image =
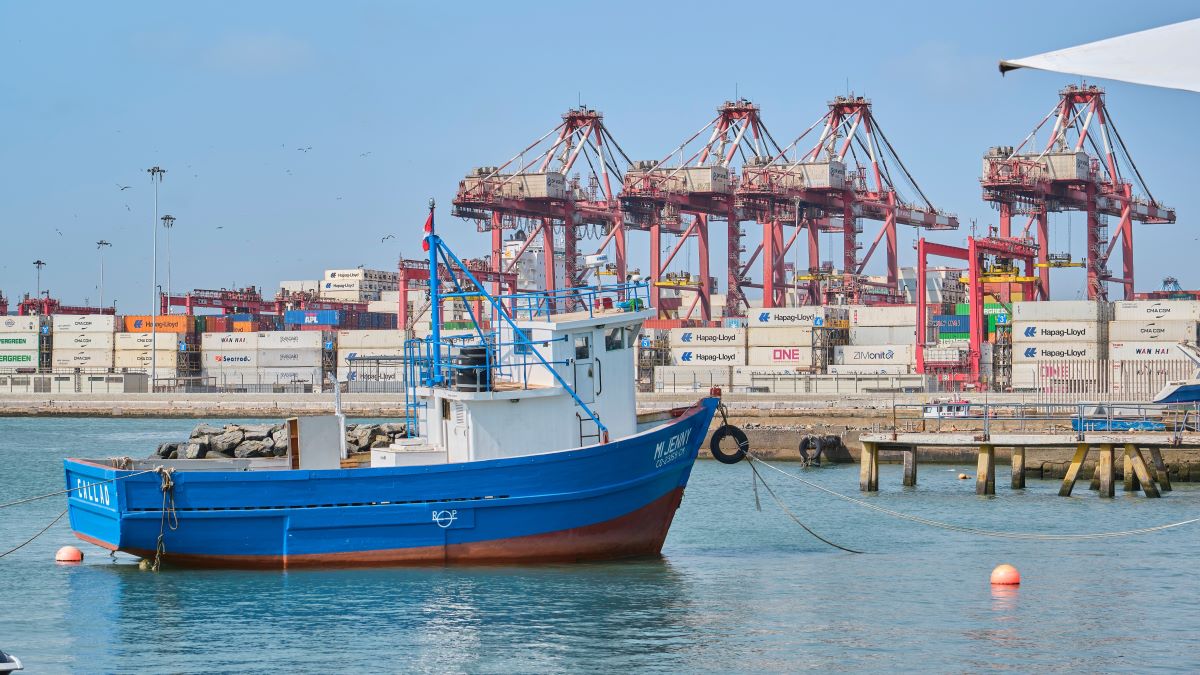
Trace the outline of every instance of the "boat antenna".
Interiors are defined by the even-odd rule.
[[[434,222],[435,200],[431,197],[428,202],[429,212],[424,227],[424,237],[423,248],[429,253],[429,275],[431,330],[431,337],[435,366],[440,354],[440,335],[441,317],[439,291],[438,250],[441,243],[435,232]],[[431,369],[432,384],[437,385],[441,380],[440,370],[435,367]]]

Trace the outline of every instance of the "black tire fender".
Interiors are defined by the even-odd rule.
[[[710,442],[709,449],[715,459],[723,464],[736,464],[745,458],[750,446],[746,433],[734,425],[724,424],[713,432]],[[721,450],[721,443],[727,436],[732,437],[736,445],[736,450],[731,453],[726,453]]]
[[[806,436],[801,439],[799,446],[799,453],[802,460],[808,463],[809,459],[809,455],[808,452],[813,443],[814,438],[810,436]]]

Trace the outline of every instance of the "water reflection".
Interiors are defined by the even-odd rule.
[[[1019,586],[1015,585],[991,585],[992,610],[999,615],[995,620],[1012,620],[1016,618],[1013,614],[1017,608],[1017,602],[1019,598]]]

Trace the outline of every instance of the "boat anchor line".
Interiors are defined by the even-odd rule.
[[[760,464],[798,482],[831,495],[869,509],[897,518],[941,529],[982,536],[997,538],[1050,541],[1076,541],[1133,536],[1161,531],[1200,522],[1200,517],[1168,524],[1123,531],[1075,534],[1053,534],[997,531],[959,525],[912,515],[886,508],[837,492],[779,468],[749,453],[747,459],[753,468],[755,464]],[[764,483],[770,493],[770,488]]]
[[[155,468],[136,472],[104,480],[96,481],[90,481],[85,483],[79,484],[75,487],[49,493],[21,499],[6,503],[0,504],[0,509],[19,505],[47,498],[61,495],[83,490],[89,490],[98,486],[142,475],[161,471],[163,467],[160,466]]]

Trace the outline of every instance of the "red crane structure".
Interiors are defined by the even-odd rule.
[[[712,320],[711,299],[713,280],[709,271],[709,221],[725,221],[728,234],[726,316],[743,316],[748,303],[743,289],[752,285],[741,262],[743,233],[739,222],[747,218],[737,209],[735,165],[778,149],[761,120],[759,107],[745,98],[720,105],[715,117],[661,160],[636,162],[626,173],[621,198],[627,228],[650,231],[650,278],[655,284],[651,300],[653,306],[663,309],[662,286],[666,284],[696,294],[682,318],[689,319],[698,305],[702,321]],[[692,236],[698,242],[699,278],[693,281],[690,274],[682,281],[666,281],[668,266]],[[678,241],[664,259],[663,234],[678,236]]]
[[[18,315],[24,316],[41,315],[87,315],[91,314],[116,315],[115,307],[100,307],[64,305],[58,300],[43,292],[43,296],[39,298],[32,297],[27,292],[18,304]]]
[[[8,300],[6,296],[0,291],[0,316],[8,315]]]
[[[1029,217],[1020,236],[1027,237],[1035,226],[1038,246],[1038,280],[1034,299],[1049,299],[1049,268],[1081,265],[1065,254],[1050,251],[1048,213],[1078,211],[1086,213],[1086,249],[1087,291],[1089,299],[1108,300],[1108,283],[1121,284],[1124,300],[1134,298],[1133,223],[1175,223],[1175,210],[1163,206],[1153,198],[1119,134],[1105,103],[1104,91],[1097,86],[1071,85],[1061,90],[1053,108],[1019,145],[992,147],[983,158],[983,198],[999,208],[1000,237],[1013,237],[1013,216]],[[1115,278],[1107,266],[1118,240],[1121,244],[1122,275]],[[1048,139],[1040,151],[1035,146],[1037,133],[1053,117]],[[1107,217],[1118,217],[1117,229],[1109,237]],[[1131,177],[1136,181],[1138,190],[1135,194]]]
[[[185,307],[185,315],[194,315],[196,308],[221,309],[223,314],[249,313],[254,314],[276,314],[276,307],[274,301],[264,300],[255,285],[240,289],[223,289],[215,290],[197,289],[182,295],[172,295],[160,294],[160,314],[169,314],[169,307]]]
[[[476,222],[479,231],[491,232],[490,270],[499,274],[514,272],[520,259],[536,239],[543,241],[545,261],[545,291],[554,291],[557,285],[555,261],[561,249],[564,260],[566,288],[581,285],[578,247],[580,240],[592,235],[601,240],[598,251],[603,252],[611,243],[615,248],[616,274],[624,279],[626,272],[626,246],[620,204],[612,187],[614,179],[619,186],[629,160],[604,125],[602,114],[583,106],[565,112],[560,123],[501,165],[476,168],[459,183],[453,214]],[[512,257],[505,258],[503,230],[519,229],[527,233],[523,244]],[[579,172],[586,166],[587,184],[580,184]],[[499,292],[499,276],[492,280],[493,292]]]
[[[414,322],[428,309],[428,304],[410,314],[408,307],[408,292],[413,288],[429,287],[429,260],[400,259],[398,266],[398,282],[399,298],[397,326],[402,330],[411,329]],[[500,294],[515,294],[517,290],[517,275],[513,272],[497,272],[491,269],[491,260],[464,259],[462,262],[481,283],[487,283],[498,289]],[[456,281],[465,291],[469,282],[464,275],[457,273],[446,264],[439,267],[440,280],[442,284],[453,285]],[[473,302],[472,310],[476,318],[482,316],[482,297]]]
[[[763,243],[755,250],[742,271],[743,275],[762,253],[763,307],[783,306],[786,301],[785,257],[802,231],[807,232],[808,273],[796,275],[805,282],[804,304],[836,303],[871,304],[902,303],[897,245],[897,224],[932,230],[952,230],[958,227],[958,218],[935,208],[908,171],[878,124],[868,99],[858,96],[838,97],[829,102],[827,112],[785,148],[770,156],[759,156],[746,163],[737,193],[740,208],[763,225]],[[822,264],[819,235],[822,231],[841,233],[843,257],[841,276],[833,274],[832,264]],[[864,278],[864,269],[882,240],[886,251],[886,282],[874,282]],[[859,257],[861,220],[873,220],[883,223],[864,256]],[[899,181],[912,188],[921,203],[906,201],[896,188]],[[820,132],[810,148],[803,140],[819,127]],[[785,242],[784,229],[788,224],[794,229]]]

